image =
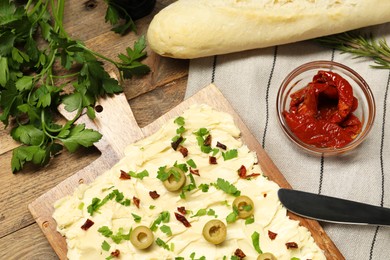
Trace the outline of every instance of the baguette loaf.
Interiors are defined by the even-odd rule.
[[[155,16],[150,25],[147,34],[148,44],[157,54],[177,58],[195,58],[284,44],[318,37],[342,32],[372,25],[390,22],[390,0],[180,0],[163,9]]]

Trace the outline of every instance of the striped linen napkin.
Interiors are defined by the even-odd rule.
[[[243,52],[191,60],[186,97],[193,95],[202,88],[213,82],[229,101],[294,189],[354,200],[379,206],[390,207],[390,108],[389,88],[390,84],[390,69],[374,69],[369,66],[373,64],[372,60],[355,59],[349,54],[344,54],[323,46],[312,40]],[[336,157],[317,157],[309,155],[300,150],[287,139],[278,124],[276,112],[276,98],[278,89],[285,76],[291,71],[304,63],[315,60],[332,60],[349,66],[364,78],[372,89],[376,103],[376,118],[372,129],[368,137],[353,153]],[[339,224],[321,223],[324,228],[346,259],[390,259],[390,229],[386,227],[346,225]],[[385,38],[390,45],[390,23],[366,28],[364,32],[370,32],[377,38]]]

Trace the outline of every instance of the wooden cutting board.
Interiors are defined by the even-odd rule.
[[[112,167],[122,157],[125,146],[150,135],[157,131],[168,120],[178,116],[191,105],[196,103],[201,104],[207,104],[217,110],[227,112],[233,116],[237,125],[242,133],[242,140],[252,151],[256,151],[259,163],[263,171],[269,178],[277,183],[282,187],[287,188],[291,187],[281,173],[237,114],[215,85],[209,85],[192,97],[186,100],[151,124],[143,128],[139,127],[127,102],[126,98],[123,94],[100,100],[97,106],[97,111],[103,110],[97,114],[96,119],[92,121],[88,119],[86,115],[82,116],[78,123],[85,123],[86,127],[98,130],[104,136],[95,146],[100,150],[101,155],[98,159],[88,166],[75,174],[44,194],[29,205],[29,210],[40,227],[60,259],[66,259],[67,248],[65,238],[60,235],[56,230],[56,224],[52,216],[54,210],[53,205],[55,201],[67,195],[72,194],[75,188],[81,183],[91,183],[96,177]],[[299,220],[301,225],[307,227],[311,232],[316,242],[325,253],[327,259],[345,259],[324,231],[317,221],[305,219],[292,214],[289,214],[291,218]],[[65,117],[70,116],[64,112]]]

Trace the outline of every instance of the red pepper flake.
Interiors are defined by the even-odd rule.
[[[177,210],[183,215],[185,215],[187,213],[185,207],[183,206],[181,207],[177,207]]]
[[[253,173],[251,174],[246,176],[246,179],[252,178],[262,175],[258,173]]]
[[[88,219],[87,219],[85,223],[81,226],[81,230],[82,229],[86,231],[93,225],[94,225],[94,222],[92,220]]]
[[[273,231],[268,230],[268,235],[271,240],[274,240],[276,238],[277,234],[278,233],[271,232]]]
[[[208,135],[205,139],[203,143],[205,147],[206,146],[210,146],[211,145],[212,137],[211,135]]]
[[[264,193],[263,196],[265,199],[267,197],[267,193]]]
[[[217,164],[217,160],[216,157],[212,156],[209,156],[209,164]]]
[[[180,144],[183,140],[183,138],[181,135],[177,140],[171,143],[171,147],[176,151]]]
[[[160,197],[160,195],[155,191],[149,191],[149,194],[151,198],[155,200],[156,199]]]
[[[194,169],[190,168],[190,173],[194,175],[200,176],[199,171],[198,169]]]
[[[238,247],[235,251],[234,255],[241,259],[245,258],[246,257],[245,253],[240,249]]]
[[[298,244],[294,242],[288,242],[284,245],[286,245],[287,249],[297,249],[298,248]]]
[[[182,223],[185,227],[191,227],[191,225],[186,218],[182,215],[176,212],[175,211],[175,216],[178,221]]]
[[[228,149],[227,148],[227,146],[217,141],[216,147],[218,147],[224,150]]]
[[[111,252],[111,256],[114,257],[118,258],[120,255],[120,250],[116,249],[115,251]]]
[[[239,177],[242,178],[246,178],[246,175],[247,171],[245,166],[243,165],[239,168],[238,173]]]
[[[136,206],[138,209],[140,204],[140,199],[136,198],[138,197],[133,196],[133,202]]]
[[[259,176],[261,174],[257,173],[253,173],[249,175],[247,175],[247,170],[245,166],[243,164],[238,171],[237,171],[240,178],[247,179]]]
[[[182,157],[187,157],[188,153],[188,149],[182,146],[179,146],[178,151],[179,149],[179,152],[184,156]]]
[[[129,174],[122,170],[120,170],[120,177],[118,177],[122,180],[126,180],[131,179],[131,176]]]

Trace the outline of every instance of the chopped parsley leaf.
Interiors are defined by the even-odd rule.
[[[111,247],[108,243],[108,242],[104,240],[101,246],[102,250],[107,251],[109,251]]]
[[[254,220],[254,216],[252,216],[248,218],[245,220],[245,225],[248,225],[254,223],[255,219]]]
[[[117,244],[118,244],[123,240],[130,240],[130,236],[131,230],[126,234],[122,232],[124,232],[123,228],[120,228],[117,233],[117,234],[114,235],[112,230],[106,226],[103,226],[99,228],[98,231],[100,233],[104,236],[108,238],[110,238]]]
[[[143,171],[138,173],[131,171],[128,173],[131,177],[138,178],[142,180],[145,177],[149,176],[149,174],[147,170],[145,170]]]
[[[182,191],[180,195],[181,198],[184,199],[186,198],[185,192],[188,192],[193,190],[197,187],[195,181],[195,180],[192,174],[190,172],[188,175],[190,179],[190,183],[189,184],[184,186],[182,189]]]
[[[196,214],[190,217],[191,218],[203,216],[207,214],[207,209],[205,208],[201,209],[199,209]]]
[[[209,154],[213,149],[209,146],[211,145],[206,145],[204,144],[205,140],[205,136],[207,136],[209,135],[209,131],[205,128],[201,128],[197,131],[192,133],[195,135],[196,135],[197,142],[202,152]]]
[[[105,196],[102,200],[96,197],[92,199],[92,202],[87,208],[88,213],[92,216],[95,212],[96,212],[105,204],[110,200],[114,199],[115,197],[115,201],[122,204],[122,205],[129,206],[130,204],[127,200],[123,201],[124,197],[123,193],[118,191],[117,188],[110,193]]]
[[[233,223],[237,220],[239,213],[238,208],[234,206],[233,205],[233,210],[226,218],[227,223]]]
[[[202,192],[208,192],[209,188],[209,185],[207,184],[200,184],[199,187],[200,190],[201,188]]]
[[[176,129],[176,133],[179,135],[183,134],[184,133],[186,129],[182,126],[180,126],[180,127]]]
[[[240,196],[241,192],[232,184],[231,184],[227,181],[221,178],[218,178],[216,183],[212,184],[217,188],[220,189],[225,192],[225,193],[230,194],[236,197]]]
[[[209,131],[205,128],[200,128],[199,130],[193,133],[194,134],[197,136],[203,137],[204,136],[208,135],[209,133]]]
[[[124,206],[130,206],[131,204],[131,200],[130,199],[126,199],[123,201],[119,203],[122,204]]]
[[[188,170],[188,168],[186,164],[185,163],[181,164],[178,164],[176,161],[174,164],[174,167],[178,168],[184,172],[187,172]]]
[[[98,231],[100,233],[104,236],[106,237],[110,237],[113,233],[108,227],[109,226],[103,226],[99,228]]]
[[[192,254],[191,252],[190,259],[193,260],[206,260],[206,257],[204,256],[201,257],[196,259],[195,256],[195,252],[193,252]]]
[[[192,168],[197,168],[197,166],[195,162],[194,163],[193,159],[189,159],[189,161],[188,159],[186,163]]]
[[[136,223],[140,223],[141,219],[141,217],[140,216],[133,213],[131,213],[134,219],[134,220]]]
[[[244,210],[248,212],[252,210],[252,206],[250,205],[245,205],[241,208]]]
[[[259,233],[255,231],[251,236],[253,245],[256,251],[260,254],[262,254],[263,253],[260,247],[259,243],[260,235]]]
[[[157,218],[152,224],[150,228],[152,231],[156,231],[157,230],[157,226],[162,222],[164,223],[168,223],[170,219],[170,213],[168,211],[164,211],[162,212],[161,212]]]
[[[81,202],[78,207],[79,210],[82,210],[84,207],[84,202]]]
[[[205,208],[201,209],[200,208],[197,212],[197,213],[190,217],[191,218],[203,216],[207,215],[210,216],[215,216],[215,211],[212,209],[208,209],[208,210]]]
[[[170,227],[166,225],[162,225],[160,228],[160,230],[168,236],[172,236],[172,232]]]
[[[166,166],[162,166],[164,167],[160,167],[157,173],[157,178],[163,181],[167,180],[172,174],[176,180],[179,180],[180,178],[180,172],[174,167],[170,168],[167,172]],[[181,166],[186,164],[179,164],[178,166],[183,167]],[[181,169],[178,167],[177,167],[177,168]]]
[[[222,156],[226,162],[227,159],[228,160],[235,158],[238,156],[238,151],[237,149],[233,149],[225,152],[222,152]]]
[[[155,242],[156,242],[157,245],[169,251],[170,249],[170,248],[167,243],[165,243],[162,239],[158,238],[157,238]]]
[[[174,121],[174,123],[175,123],[180,126],[183,126],[185,123],[185,119],[181,116],[177,117]]]
[[[130,240],[130,234],[132,230],[131,230],[126,234],[127,233],[122,233],[124,232],[123,228],[119,228],[118,233],[114,235],[111,235],[111,239],[117,244],[118,244],[123,240]]]
[[[217,148],[213,148],[212,151],[213,152],[212,156],[215,156],[220,150]]]
[[[155,209],[156,206],[154,205],[150,205],[149,208],[149,209],[153,210],[151,209]]]

